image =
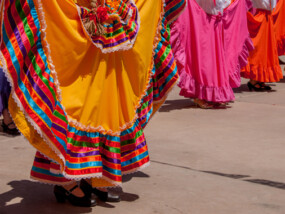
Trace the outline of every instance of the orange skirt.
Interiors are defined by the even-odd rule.
[[[242,77],[262,82],[276,82],[280,81],[283,77],[282,70],[279,64],[278,51],[278,41],[281,47],[281,36],[284,26],[284,22],[282,25],[282,17],[284,18],[283,10],[281,16],[281,6],[283,6],[284,0],[280,0],[277,5],[277,6],[272,12],[263,10],[257,10],[257,13],[254,15],[248,12],[248,24],[249,32],[255,48],[250,54],[248,61],[248,65],[241,70],[241,75]],[[283,36],[284,39],[284,33]]]
[[[276,11],[278,12],[274,12],[273,16],[275,32],[276,34],[277,43],[278,51],[279,56],[284,55],[285,55],[285,16],[285,0],[279,0],[277,4]]]

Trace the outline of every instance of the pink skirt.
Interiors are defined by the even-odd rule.
[[[180,95],[189,98],[197,98],[214,102],[226,102],[234,100],[234,94],[232,88],[240,86],[240,68],[246,65],[249,51],[253,49],[253,45],[250,39],[247,24],[247,18],[246,14],[248,9],[245,0],[237,0],[224,10],[223,15],[212,15],[208,14],[197,4],[195,0],[188,0],[188,5],[186,9],[183,13],[173,25],[171,32],[172,36],[171,40],[173,49],[178,66],[180,77],[180,81],[179,86],[181,89]]]

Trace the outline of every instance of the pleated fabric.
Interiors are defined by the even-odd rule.
[[[32,178],[46,183],[61,184],[84,178],[92,178],[93,186],[121,186],[123,174],[131,173],[143,168],[149,164],[149,156],[143,129],[151,117],[166,99],[166,95],[178,79],[177,70],[169,41],[170,37],[167,16],[179,15],[174,9],[165,15],[167,5],[163,0],[155,1],[138,0],[134,1],[128,1],[120,0],[116,6],[121,9],[128,8],[138,12],[131,23],[134,27],[135,40],[127,50],[113,48],[111,53],[104,52],[104,48],[114,45],[124,37],[129,37],[125,40],[130,42],[132,38],[129,26],[124,26],[130,22],[123,22],[118,25],[113,21],[114,26],[107,25],[105,29],[113,29],[117,26],[122,30],[122,37],[117,34],[105,34],[105,42],[98,48],[94,39],[89,36],[82,25],[81,16],[78,7],[88,7],[88,1],[78,1],[76,5],[73,0],[51,0],[47,1],[35,0],[4,0],[1,6],[3,18],[3,23],[1,27],[1,58],[4,69],[12,85],[12,95],[9,100],[9,109],[18,128],[34,147],[38,150],[31,173]],[[184,1],[178,0],[183,3],[176,9],[183,10]]]
[[[90,35],[85,28],[83,24],[83,20],[87,17],[91,9],[87,0],[77,0],[77,10],[82,21],[82,26],[87,36],[97,48],[100,48],[103,53],[110,53],[116,51],[123,50],[127,50],[131,48],[136,40],[138,33],[140,25],[140,19],[137,8],[133,2],[129,0],[113,1],[109,1],[106,6],[110,12],[110,17],[107,23],[105,23],[104,28],[106,33],[102,35]]]
[[[215,15],[208,14],[199,6],[195,0],[188,0],[188,5],[186,9],[173,25],[171,33],[172,35],[171,41],[178,67],[180,78],[179,87],[181,88],[180,95],[189,98],[197,98],[208,101],[217,102],[226,102],[234,100],[234,94],[232,88],[240,86],[240,68],[247,64],[247,59],[249,52],[253,47],[248,33],[246,16],[247,6],[245,0],[237,0],[224,10],[223,14]]]
[[[285,0],[279,0],[276,9],[276,11],[280,11],[273,14],[274,25],[274,29],[276,34],[277,45],[278,49],[278,56],[285,55],[285,16]]]
[[[248,26],[251,38],[253,42],[254,46],[254,50],[250,52],[250,55],[248,59],[249,62],[247,66],[242,69],[241,75],[242,77],[254,80],[261,82],[279,82],[283,77],[282,70],[279,64],[278,56],[284,54],[284,21],[283,8],[284,0],[280,0],[272,11],[270,10],[257,9],[255,13],[248,12]]]

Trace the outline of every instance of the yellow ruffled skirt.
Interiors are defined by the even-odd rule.
[[[25,1],[16,1],[4,0],[1,6],[3,16],[1,54],[4,70],[13,86],[9,104],[10,111],[18,128],[34,147],[38,150],[31,174],[33,178],[45,182],[57,184],[67,183],[73,180],[92,177],[94,186],[112,186],[121,184],[121,176],[138,170],[149,164],[149,157],[144,135],[142,130],[153,114],[165,100],[167,94],[178,78],[175,63],[169,42],[169,32],[164,1],[160,0],[156,1],[138,0],[134,1],[120,0],[114,10],[122,18],[109,21],[105,26],[107,34],[103,36],[94,38],[88,35],[82,23],[82,12],[88,5],[89,1],[77,1],[77,5],[73,0]],[[106,7],[111,7],[106,0]],[[13,17],[10,11],[14,11]]]

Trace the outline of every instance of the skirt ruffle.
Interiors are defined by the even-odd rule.
[[[128,50],[132,48],[136,40],[138,33],[140,25],[140,21],[139,12],[135,4],[130,0],[122,0],[117,3],[116,9],[114,8],[106,2],[105,8],[109,8],[109,14],[110,20],[107,21],[110,23],[105,23],[103,26],[106,33],[102,35],[98,35],[94,36],[89,35],[87,31],[85,32],[96,47],[100,48],[103,53],[109,53],[117,51]],[[78,12],[82,20],[87,17],[90,10],[89,8],[82,6],[78,6]]]
[[[247,21],[246,16],[247,6],[244,0],[234,1],[225,11],[223,15],[211,15],[202,10],[196,1],[189,1],[187,8],[178,19],[171,27],[171,41],[180,77],[180,82],[178,85],[181,89],[180,95],[190,98],[197,98],[213,102],[226,102],[234,100],[234,94],[232,88],[240,86],[240,68],[246,64],[249,51],[253,49],[253,45],[249,37],[247,26]]]
[[[192,77],[186,72],[185,72],[181,74],[180,75],[180,80],[181,80],[178,86],[181,88],[180,95],[185,97],[188,98],[198,98],[204,100],[219,102],[223,102],[230,101],[234,100],[235,98],[233,91],[231,87],[211,87],[203,85],[199,83]]]
[[[253,64],[252,66],[248,65],[245,67],[244,68],[242,73],[242,77],[262,82],[278,82],[282,79],[283,79],[282,69],[281,69],[280,65],[278,65],[271,67],[255,67]]]
[[[280,7],[279,3],[284,2],[281,0],[277,5],[276,9],[272,12],[263,10],[257,10],[255,14],[248,12],[248,22],[249,30],[255,49],[251,51],[248,60],[248,65],[243,68],[241,72],[242,77],[262,82],[279,82],[283,77],[282,70],[279,64],[278,53],[278,48],[277,33],[276,29],[275,24],[280,21],[278,15],[279,15]]]
[[[247,65],[248,63],[248,59],[250,51],[251,51],[254,49],[253,44],[250,38],[248,37],[247,37],[242,48],[242,50],[239,55],[238,58],[237,68],[236,68],[235,72],[231,73],[230,74],[230,84],[232,88],[236,88],[240,87],[241,83],[241,69]]]
[[[24,0],[20,1],[5,0],[2,29],[5,33],[3,42],[1,46],[1,57],[5,71],[12,85],[12,96],[9,101],[9,109],[16,125],[21,132],[38,151],[31,174],[32,177],[42,182],[58,184],[86,178],[92,178],[94,186],[121,186],[123,174],[131,173],[143,168],[149,164],[149,157],[143,129],[157,109],[161,106],[170,90],[175,84],[178,79],[177,70],[169,40],[170,34],[164,11],[164,1],[146,2],[138,1],[140,12],[145,14],[141,20],[144,28],[152,27],[153,32],[141,30],[134,46],[129,52],[117,52],[103,55],[91,44],[86,40],[82,31],[79,27],[77,16],[74,12],[74,5],[63,1],[55,2],[43,2],[39,0],[29,1]],[[74,52],[69,52],[65,50],[71,48],[62,44],[63,48],[56,46],[57,42],[52,40],[55,30],[59,33],[69,33],[73,28],[77,30],[67,38],[61,39],[62,43],[70,40],[82,44],[75,47]],[[70,17],[60,19],[49,14],[53,12],[55,3],[59,4],[64,12]],[[81,84],[81,87],[66,89],[73,81],[77,84],[91,76],[95,84]],[[73,60],[72,64],[63,62],[71,56],[83,54],[85,60],[79,61]],[[87,96],[84,105],[80,102],[81,96],[74,97],[74,93],[86,92]],[[25,22],[21,20],[20,14],[14,13],[12,18],[10,11],[24,10]],[[116,93],[112,93],[108,96],[99,96],[107,85],[106,91],[120,90]],[[86,110],[90,115],[99,114],[98,120],[85,117]],[[99,105],[92,109],[87,109],[88,105],[92,105],[100,98]],[[108,102],[103,112],[99,111],[104,101]],[[99,64],[88,67],[84,63],[94,63],[97,59]],[[104,117],[104,122],[98,126],[92,126]],[[116,78],[113,85],[108,83],[114,74]],[[61,27],[56,27],[60,22],[70,23]],[[149,18],[150,14],[156,18],[155,22]],[[129,73],[123,73],[124,65]],[[74,79],[78,74],[82,74],[78,79]],[[57,22],[47,21],[56,18]],[[23,32],[19,38],[18,30]],[[108,67],[113,69],[105,73]],[[117,114],[121,108],[122,114]],[[55,24],[54,28],[48,24]],[[89,90],[92,86],[96,90]],[[45,16],[47,20],[45,25]],[[118,68],[114,68],[118,64]]]

